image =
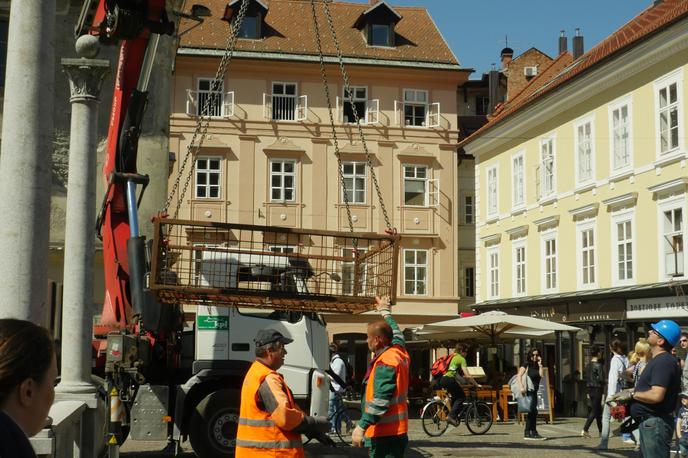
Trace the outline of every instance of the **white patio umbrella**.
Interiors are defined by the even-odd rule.
[[[580,331],[580,328],[527,316],[512,315],[499,311],[491,311],[474,316],[427,324],[416,329],[416,334],[420,336],[441,339],[445,338],[464,339],[468,338],[487,339],[495,343],[497,339],[510,340],[522,338],[533,338],[546,339],[554,337],[554,331]]]

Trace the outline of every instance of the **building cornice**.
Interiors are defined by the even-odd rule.
[[[660,196],[675,193],[684,193],[688,187],[688,177],[683,177],[651,186],[647,188],[652,194],[656,196]]]
[[[512,239],[520,238],[526,236],[528,233],[529,227],[526,223],[526,225],[522,225],[505,231]]]
[[[637,201],[638,193],[636,192],[632,192],[617,196],[613,197],[602,201],[602,203],[612,210],[622,207],[626,207],[635,205]]]
[[[590,204],[569,210],[569,214],[570,213],[574,219],[577,218],[596,216],[598,212],[599,206],[599,202],[595,202]]]
[[[554,215],[550,216],[540,219],[532,221],[538,228],[539,230],[543,230],[551,227],[559,225],[560,215]]]
[[[343,57],[343,61],[345,65],[357,65],[425,69],[469,72],[473,70],[464,68],[457,64],[428,62],[408,61],[365,58]],[[236,49],[233,53],[233,58],[241,58],[263,60],[271,60],[301,62],[315,63],[319,63],[319,56],[315,55],[299,54],[290,54],[273,52],[240,51]],[[183,56],[202,57],[222,57],[224,54],[224,50],[199,48],[188,48],[186,47],[177,49],[177,55]],[[338,58],[333,56],[324,56],[324,62],[331,64],[339,64]]]
[[[581,74],[548,94],[540,97],[533,103],[517,112],[476,138],[462,145],[467,152],[476,156],[497,150],[523,135],[523,132],[534,129],[576,106],[603,93],[611,87],[649,69],[664,59],[688,49],[688,21],[683,20],[652,37],[623,52],[612,57],[609,61],[598,66],[592,70]]]
[[[484,246],[488,246],[500,243],[501,239],[501,233],[495,233],[497,234],[493,234],[481,237],[481,241],[486,245]]]

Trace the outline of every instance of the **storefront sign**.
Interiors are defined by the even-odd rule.
[[[564,321],[572,323],[597,323],[625,320],[625,311],[623,301],[617,300],[604,300],[602,301],[593,301],[577,303],[570,303],[568,309],[569,312]]]
[[[688,317],[688,301],[686,297],[669,296],[665,297],[636,299],[629,299],[626,306],[628,319],[651,319]]]

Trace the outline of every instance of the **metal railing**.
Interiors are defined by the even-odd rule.
[[[307,96],[267,94],[263,93],[263,113],[265,119],[274,120],[299,121],[305,121],[307,117]]]
[[[213,117],[231,117],[234,113],[234,91],[228,91],[230,92],[220,93],[209,103],[207,115]],[[200,116],[203,108],[206,102],[211,96],[211,91],[200,91],[187,89],[186,114],[190,116]]]

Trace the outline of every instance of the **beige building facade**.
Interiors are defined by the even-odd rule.
[[[382,232],[387,229],[380,204],[385,204],[391,223],[402,237],[399,254],[397,300],[393,313],[403,328],[457,316],[461,294],[458,254],[459,226],[457,221],[458,181],[456,88],[467,79],[469,71],[460,68],[424,8],[391,8],[384,2],[370,6],[335,2],[331,5],[341,41],[345,63],[369,155],[365,151],[353,120],[352,102],[345,100],[343,79],[336,64],[331,40],[325,48],[332,111],[355,232]],[[315,50],[285,50],[284,41],[294,38],[294,30],[311,26],[310,1],[276,0],[267,2],[250,2],[263,34],[253,28],[254,38],[240,38],[227,76],[222,80],[222,99],[210,109],[213,115],[178,216],[184,219],[341,231],[350,231],[325,93]],[[189,147],[199,114],[220,59],[220,48],[207,45],[209,39],[227,31],[227,23],[210,19],[182,40],[177,55],[172,95],[171,152],[177,157],[170,174],[171,185]],[[326,316],[330,338],[344,341],[352,352],[354,343],[363,344],[366,323],[374,318],[365,315],[330,315]],[[393,43],[371,45],[365,28],[388,23],[395,37]],[[371,173],[376,175],[383,201],[379,201]],[[321,30],[328,24],[318,3]],[[297,37],[308,47],[313,35]],[[224,3],[210,4],[211,9],[224,9]],[[406,42],[415,41],[416,52]],[[298,17],[297,23],[289,23],[288,19]]]
[[[561,368],[561,376],[574,368],[581,370],[586,357],[584,343],[606,343],[615,335],[633,341],[645,332],[645,324],[666,316],[688,325],[688,313],[682,287],[686,282],[684,245],[688,183],[685,129],[688,92],[684,83],[688,68],[688,8],[684,2],[665,1],[650,8],[577,60],[563,53],[482,129],[461,144],[476,160],[476,307],[482,310],[499,309],[579,325],[586,331],[577,337],[583,340],[578,346],[569,342],[550,353],[551,364]]]

